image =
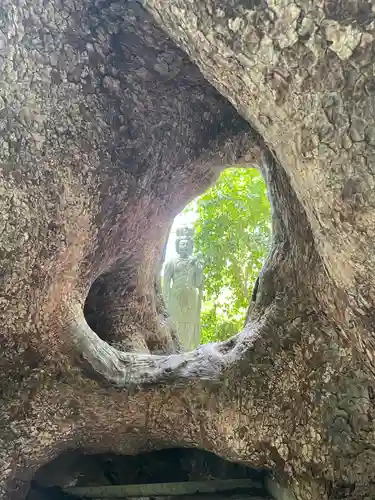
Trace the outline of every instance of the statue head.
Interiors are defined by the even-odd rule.
[[[176,229],[176,251],[181,257],[186,258],[192,255],[194,246],[194,230],[192,227],[184,226]]]

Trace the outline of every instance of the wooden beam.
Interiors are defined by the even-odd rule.
[[[161,483],[135,484],[125,485],[90,486],[84,487],[71,487],[63,489],[66,493],[80,497],[95,499],[110,499],[115,498],[120,499],[132,497],[153,497],[176,496],[190,495],[225,492],[243,490],[263,490],[263,485],[259,480],[258,482],[251,479],[234,479],[224,480],[214,479],[216,480]]]

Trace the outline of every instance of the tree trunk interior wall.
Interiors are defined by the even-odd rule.
[[[146,0],[142,7],[137,1],[0,1],[0,253],[1,257],[0,314],[0,498],[15,500],[25,498],[34,472],[69,449],[86,449],[95,454],[135,454],[165,447],[198,447],[230,460],[271,471],[280,483],[291,487],[297,500],[374,498],[374,268],[375,201],[374,196],[374,8],[369,0],[331,1],[259,2],[208,0]],[[273,210],[273,247],[261,274],[258,293],[244,330],[227,342],[206,345],[190,353],[179,353],[174,332],[169,330],[155,279],[172,219],[189,201],[209,187],[225,166],[245,162],[259,165],[266,179]]]

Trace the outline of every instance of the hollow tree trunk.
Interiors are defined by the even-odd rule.
[[[1,272],[0,475],[2,498],[21,499],[35,470],[68,448],[125,453],[170,446],[198,446],[235,461],[272,469],[280,482],[289,483],[299,500],[348,498],[361,499],[374,496],[374,342],[373,338],[374,264],[374,154],[373,15],[370,2],[247,2],[147,0],[145,9],[135,2],[15,2],[2,0],[0,59],[2,79],[0,220]],[[233,339],[184,354],[153,355],[156,350],[174,351],[173,335],[160,320],[161,306],[155,294],[154,277],[170,221],[187,202],[207,188],[226,164],[256,162],[264,172],[273,206],[274,241],[246,327]],[[153,15],[162,28],[157,28],[148,14]],[[200,67],[200,72],[177,45]]]

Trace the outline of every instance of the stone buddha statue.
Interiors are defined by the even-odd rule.
[[[167,262],[164,270],[163,287],[163,292],[166,303],[167,309],[176,327],[178,336],[184,350],[191,350],[197,347],[200,343],[200,315],[202,296],[203,274],[202,268],[197,259],[193,254],[194,242],[194,232],[193,228],[184,226],[177,229],[176,234],[176,249],[178,256]]]

